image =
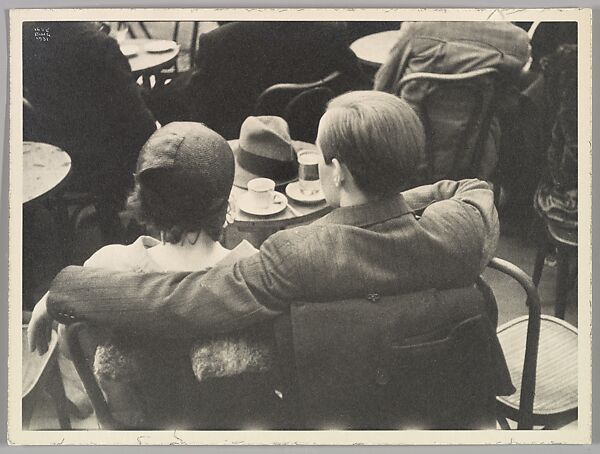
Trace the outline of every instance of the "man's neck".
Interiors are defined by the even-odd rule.
[[[340,200],[339,207],[347,207],[363,205],[376,200],[376,198],[369,196],[365,194],[361,191],[341,191],[340,196]]]

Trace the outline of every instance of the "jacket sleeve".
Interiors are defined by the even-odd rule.
[[[416,211],[424,210],[424,216],[427,208],[435,202],[446,201],[459,204],[465,211],[465,215],[474,219],[476,231],[480,234],[482,242],[481,261],[480,267],[482,271],[494,254],[498,243],[500,230],[498,215],[494,202],[494,194],[489,185],[484,181],[473,179],[457,181],[443,180],[431,185],[422,186],[406,191],[403,195],[409,206]],[[435,211],[444,205],[436,205]]]
[[[180,336],[208,335],[236,330],[273,317],[288,309],[289,302],[299,298],[302,290],[296,261],[286,260],[290,253],[297,255],[298,246],[290,238],[288,232],[282,231],[269,238],[263,245],[258,253],[230,265],[217,266],[208,271],[189,273],[148,273],[114,272],[97,268],[68,267],[61,271],[52,283],[48,300],[48,310],[52,317],[63,323],[85,321],[101,325],[106,324],[131,330],[140,329],[166,337],[175,335]]]

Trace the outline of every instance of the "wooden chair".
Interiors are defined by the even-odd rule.
[[[356,352],[366,361],[382,363],[371,371],[375,375],[358,373],[358,381],[367,380],[367,384],[344,402],[365,401],[364,396],[374,396],[374,400],[368,400],[369,418],[365,419],[362,411],[348,415],[346,405],[342,411],[352,424],[359,421],[354,428],[366,426],[374,428],[400,427],[395,424],[423,416],[425,424],[448,428],[473,428],[494,422],[494,357],[491,351],[491,335],[495,331],[482,313],[480,292],[473,288],[439,292],[431,291],[395,297],[384,297],[376,304],[361,297],[348,302],[381,323],[386,335],[380,338],[380,330],[371,328],[372,339],[369,348],[382,351],[378,357],[369,354],[363,348]],[[80,335],[87,324],[76,323],[67,327],[66,338],[74,364],[95,410],[102,429],[128,429],[112,413],[92,369],[90,360],[84,352]],[[281,388],[283,406],[267,404],[267,408],[278,412],[277,423],[285,425],[284,429],[297,429],[309,427],[322,415],[316,410],[307,421],[292,404],[298,400],[286,379],[279,380],[278,368],[274,367],[273,374],[274,391]],[[414,306],[421,323],[406,330],[398,328],[409,323],[398,312],[411,313],[395,303],[399,298]],[[441,307],[433,318],[416,307],[423,307],[425,298],[430,307]],[[348,383],[335,387],[335,395],[348,395]],[[278,324],[290,335],[291,331],[284,327],[290,316],[282,315]],[[387,316],[388,312],[396,314],[393,325]],[[403,399],[389,399],[402,390]],[[276,356],[287,356],[285,345]],[[259,414],[248,414],[249,419],[260,418]],[[344,361],[330,365],[335,370]],[[303,368],[309,375],[315,364],[311,368]],[[310,305],[324,307],[331,303]],[[227,421],[226,414],[217,420]],[[441,406],[446,410],[441,413],[437,411]],[[218,405],[218,400],[212,399],[213,405]],[[223,413],[224,409],[216,408],[217,412]],[[461,363],[464,367],[451,367]],[[236,379],[235,383],[248,383]],[[418,358],[428,358],[420,363]],[[315,403],[314,395],[310,402]]]
[[[81,333],[85,330],[87,324],[82,322],[78,322],[68,326],[64,332],[66,344],[68,347],[72,362],[83,384],[94,410],[100,428],[104,430],[133,429],[133,427],[126,427],[114,418],[103,393],[94,375],[92,366],[85,353],[80,338]]]
[[[282,117],[288,122],[290,129],[290,134],[293,139],[311,143],[315,141],[320,118],[325,111],[327,103],[337,94],[336,85],[340,81],[341,73],[337,71],[318,81],[306,83],[280,83],[267,88],[258,98],[255,105],[254,115],[274,115]]]
[[[403,77],[399,84],[398,94],[414,108],[422,121],[427,137],[425,161],[422,165],[421,183],[429,183],[444,179],[480,178],[489,179],[494,171],[482,166],[483,158],[482,150],[488,136],[495,109],[495,100],[497,89],[497,71],[491,67],[460,74],[441,74],[422,72],[412,73]]]
[[[515,278],[526,292],[529,314],[508,322],[498,328],[498,337],[502,346],[516,392],[509,396],[499,396],[497,400],[498,406],[498,421],[503,429],[511,429],[506,418],[518,422],[517,429],[529,430],[536,426],[545,426],[545,428],[558,428],[577,419],[577,330],[566,322],[550,316],[540,315],[539,297],[531,279],[522,271],[510,263],[500,259],[493,259],[489,266]]]
[[[557,223],[547,222],[544,221],[542,241],[539,242],[533,273],[533,283],[537,287],[541,279],[546,257],[548,253],[549,246],[554,246],[556,249],[557,269],[555,297],[555,317],[564,319],[567,302],[567,293],[576,283],[577,272],[570,273],[570,260],[577,257],[578,240],[576,230],[567,230],[560,227]]]

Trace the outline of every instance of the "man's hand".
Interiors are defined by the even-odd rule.
[[[48,346],[51,338],[53,324],[53,320],[48,313],[46,304],[47,304],[48,293],[46,293],[35,306],[27,331],[28,344],[31,352],[36,351],[41,355],[45,354],[48,350]]]

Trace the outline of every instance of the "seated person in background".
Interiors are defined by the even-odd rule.
[[[524,30],[508,22],[476,22],[404,22],[401,27],[398,40],[387,60],[378,71],[375,77],[375,89],[395,94],[408,102],[416,111],[424,123],[428,140],[428,153],[429,175],[424,176],[423,181],[434,181],[441,178],[462,178],[476,176],[483,179],[489,179],[493,176],[500,154],[500,129],[504,127],[503,116],[510,120],[510,114],[502,115],[502,111],[511,111],[514,100],[518,94],[515,86],[529,57],[529,38]],[[430,95],[442,83],[438,81],[418,80],[400,85],[403,77],[422,72],[441,74],[460,74],[487,68],[497,69],[501,77],[480,79],[484,92],[481,99],[473,96],[477,91],[464,88],[465,95],[454,95],[451,101],[444,101],[442,87],[440,95],[432,100],[433,106],[428,105]],[[493,109],[490,119],[478,112],[486,108]],[[493,97],[485,102],[485,92],[489,92]],[[480,115],[476,122],[470,115]],[[488,130],[479,132],[477,125]],[[458,90],[462,86],[458,83],[453,86]]]
[[[478,180],[446,181],[410,190],[413,175],[424,146],[423,129],[416,115],[407,103],[393,95],[372,91],[349,92],[333,100],[321,120],[317,142],[321,155],[319,172],[325,197],[335,210],[312,224],[278,232],[267,239],[257,253],[233,263],[218,264],[206,272],[141,273],[93,268],[67,267],[54,281],[48,298],[36,306],[29,330],[30,347],[43,352],[47,347],[47,335],[53,319],[66,323],[82,320],[90,323],[146,333],[150,336],[202,337],[237,331],[270,320],[288,310],[294,301],[331,301],[374,294],[393,295],[434,288],[441,289],[469,286],[473,284],[495,251],[499,233],[499,226],[492,193],[487,184]]]
[[[404,98],[410,98],[400,91],[399,83],[404,76],[418,72],[427,72],[443,74],[458,74],[484,68],[494,68],[509,76],[518,76],[522,67],[527,63],[530,53],[528,35],[524,30],[508,22],[489,22],[474,21],[470,22],[404,22],[401,27],[398,41],[392,50],[387,61],[378,71],[375,82],[375,89],[393,93]]]
[[[104,203],[97,205],[107,210],[115,219],[133,183],[132,175],[139,150],[156,128],[154,117],[145,105],[131,71],[128,59],[122,54],[116,41],[100,30],[100,24],[92,22],[24,22],[23,27],[23,83],[36,123],[35,139],[58,146],[70,154],[73,166],[68,188],[77,191],[91,192]],[[112,226],[109,236],[116,240],[118,226]],[[99,217],[106,217],[108,213],[99,213]]]
[[[578,116],[577,112],[578,98],[577,45],[566,44],[561,46],[551,55],[542,60],[544,113],[547,119],[553,122],[549,139],[549,145],[546,151],[546,164],[544,174],[534,197],[534,205],[539,214],[559,227],[577,233],[578,219]]]
[[[296,83],[317,81],[335,71],[341,71],[344,75],[339,92],[364,87],[365,82],[356,57],[349,48],[341,26],[330,22],[231,22],[200,36],[194,69],[150,94],[148,102],[161,123],[185,119],[204,123],[228,139],[238,138],[242,122],[249,116],[255,114],[254,108],[259,95],[267,88],[278,83]]]
[[[576,45],[578,36],[577,22],[541,22],[536,28],[531,40],[531,51],[532,61],[531,70],[538,73],[541,69],[541,62],[543,58],[552,55],[561,44],[569,44]]]
[[[532,73],[536,79],[519,95],[519,108],[506,128],[503,122],[502,153],[499,166],[511,203],[506,207],[505,214],[511,217],[511,226],[521,221],[523,233],[529,232],[532,222],[537,216],[534,209],[552,216],[565,216],[570,219],[571,229],[577,221],[577,47],[573,44],[556,45],[559,39],[576,42],[576,24],[565,23],[558,27],[556,23],[541,23],[534,36],[545,36],[548,41],[541,41],[546,45],[537,50],[537,68]],[[565,33],[550,36],[548,32],[564,30],[574,32],[575,36]],[[532,53],[537,49],[532,41]],[[550,215],[556,208],[560,211]],[[553,49],[548,55],[544,53]],[[532,207],[532,198],[535,202]]]

